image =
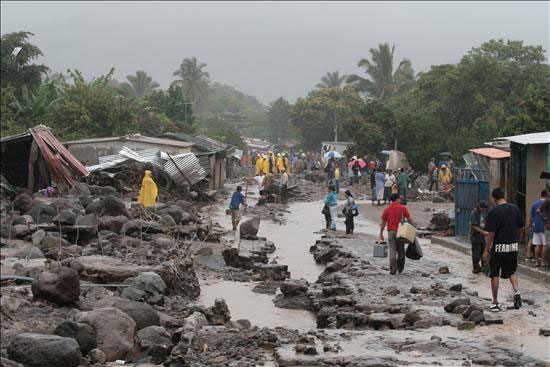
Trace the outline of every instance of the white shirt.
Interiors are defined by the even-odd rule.
[[[391,175],[387,174],[385,176],[385,182],[384,186],[387,187],[392,187],[395,182],[396,179],[394,175],[392,173]]]
[[[259,186],[260,190],[263,190],[264,187],[263,186],[264,177],[266,176],[262,176],[258,175],[259,176],[254,177],[255,181],[256,181],[258,186]]]
[[[280,184],[283,185],[289,184],[288,183],[289,178],[287,173],[285,171],[281,176],[280,180]]]

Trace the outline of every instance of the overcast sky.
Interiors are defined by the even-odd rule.
[[[267,103],[281,96],[292,101],[308,93],[326,72],[336,70],[346,74],[363,72],[356,66],[359,59],[369,55],[368,50],[385,41],[395,45],[398,58],[409,57],[416,72],[429,69],[434,64],[455,63],[470,49],[492,38],[517,39],[549,49],[550,17],[549,3],[545,1],[531,2],[344,2],[44,2],[9,2],[1,1],[1,33],[25,30],[36,34],[30,41],[40,47],[44,54],[42,61],[55,71],[77,68],[88,78],[106,73],[111,67],[115,67],[115,77],[120,80],[140,69],[147,71],[163,87],[167,87],[183,58],[195,56],[206,64],[212,80],[231,85]]]

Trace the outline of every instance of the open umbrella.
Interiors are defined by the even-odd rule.
[[[453,155],[449,152],[443,152],[439,154],[441,155],[439,156],[449,156],[449,157]]]
[[[325,154],[325,158],[334,158],[339,159],[343,156],[341,154],[335,151],[330,151]]]
[[[380,152],[380,154],[389,155],[390,155],[390,151],[384,150]]]
[[[357,159],[350,161],[348,164],[349,167],[352,167],[356,162],[358,163],[360,168],[362,168],[366,167],[367,164],[366,163],[363,159]]]

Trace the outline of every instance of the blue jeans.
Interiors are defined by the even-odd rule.
[[[334,180],[335,192],[338,193],[339,191],[339,180]]]
[[[336,213],[337,205],[330,205],[329,208],[331,218],[330,229],[336,230],[336,217],[337,217]]]

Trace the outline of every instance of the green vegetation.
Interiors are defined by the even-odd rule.
[[[182,79],[174,82],[182,86],[185,94],[186,99],[195,104],[194,109],[200,113],[207,103],[208,97],[209,73],[203,70],[207,65],[204,63],[199,63],[195,57],[184,59],[178,69],[174,71],[173,76],[177,76]]]
[[[339,88],[343,86],[348,76],[344,75],[340,76],[338,71],[334,71],[336,72],[329,72],[324,76],[321,78],[321,82],[316,85],[316,87],[321,89],[326,88]]]
[[[290,103],[281,97],[271,103],[268,109],[268,118],[269,138],[273,143],[278,144],[280,139],[289,138],[293,137],[294,132],[290,123],[290,113],[291,107]]]

